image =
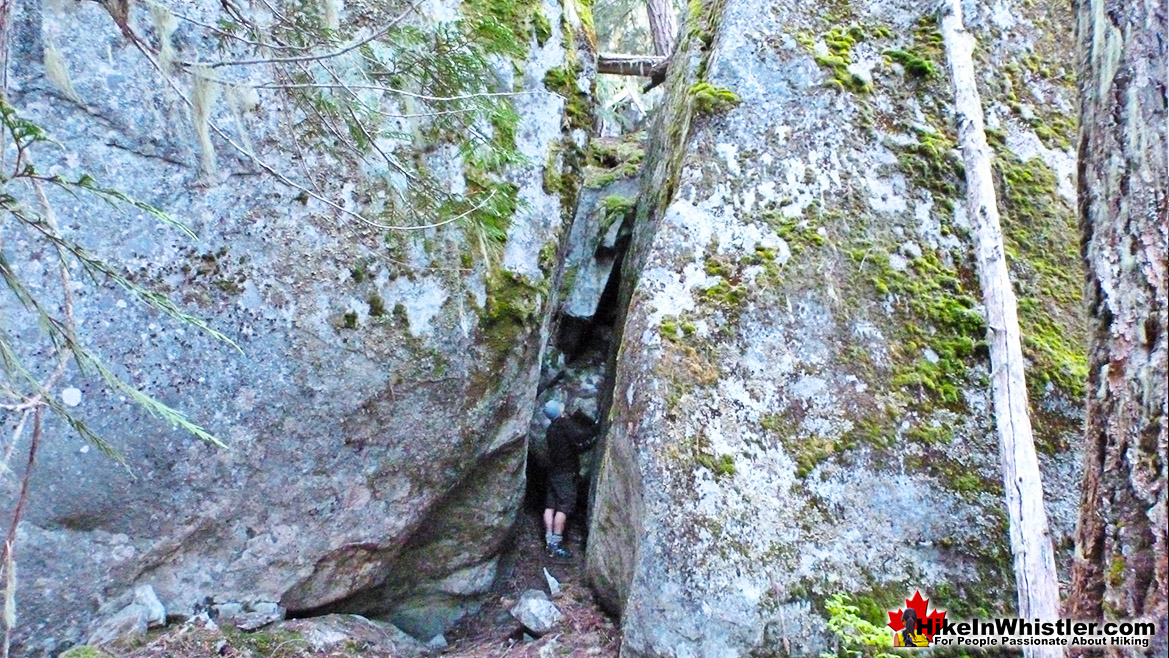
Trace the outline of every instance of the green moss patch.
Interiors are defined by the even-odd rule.
[[[699,42],[701,51],[710,51],[726,0],[689,0],[687,7],[687,34],[689,38]],[[703,77],[705,70],[705,61],[699,71],[699,77]]]
[[[886,50],[884,54],[892,61],[900,63],[904,68],[906,73],[912,77],[923,79],[931,79],[941,77],[940,72],[944,71],[945,46],[943,38],[939,30],[936,17],[933,12],[928,12],[915,26],[912,43],[904,47]]]
[[[696,459],[698,464],[712,472],[716,480],[733,476],[736,471],[733,457],[727,453],[716,457],[706,454],[699,454]]]
[[[636,198],[617,195],[611,195],[601,200],[601,212],[599,232],[602,236],[608,232],[614,223],[630,219],[636,207]]]
[[[729,89],[714,86],[704,81],[700,81],[692,85],[688,90],[691,97],[695,111],[700,114],[707,115],[724,112],[736,106],[741,102],[739,96]]]
[[[1072,208],[1058,193],[1055,173],[1038,157],[1024,163],[1004,147],[998,149],[995,168],[999,183],[1002,226],[1008,261],[1014,279],[1025,356],[1031,361],[1027,376],[1033,399],[1042,394],[1050,384],[1072,401],[1083,398],[1087,373],[1086,350],[1086,328],[1079,308],[1082,294],[1083,268],[1078,249],[1078,233]]]
[[[542,173],[543,190],[550,194],[558,195],[560,199],[562,217],[566,222],[570,222],[577,205],[583,174],[585,156],[583,151],[571,138],[566,136],[558,143],[552,145]]]
[[[1033,54],[1016,61],[1009,62],[1002,68],[1006,74],[1003,79],[1006,89],[1006,102],[1018,119],[1031,127],[1044,145],[1049,148],[1069,151],[1073,149],[1072,144],[1076,136],[1077,126],[1074,118],[1063,113],[1050,104],[1038,103],[1030,106],[1031,112],[1026,111],[1019,94],[1026,89],[1028,79],[1032,80],[1048,78],[1051,83],[1068,87],[1068,93],[1074,95],[1075,89],[1071,78],[1066,76],[1056,81],[1056,74],[1051,71],[1052,64]]]
[[[967,290],[972,273],[962,273],[942,263],[935,253],[928,249],[911,261],[903,272],[891,267],[889,255],[878,250],[853,252],[852,257],[864,271],[872,273],[870,281],[877,291],[893,295],[898,307],[906,314],[899,339],[893,343],[892,350],[900,365],[892,378],[892,385],[911,391],[915,389],[946,406],[959,409],[963,407],[961,388],[972,383],[969,373],[977,351],[985,350],[986,320],[976,308],[978,300]]]
[[[788,218],[778,211],[770,210],[763,213],[760,218],[774,229],[778,236],[787,243],[793,257],[797,256],[808,249],[813,249],[826,245],[827,239],[820,231],[820,223],[813,220],[819,216],[819,204],[813,203],[806,212],[804,217]]]
[[[827,53],[816,53],[816,39],[806,34],[797,38],[807,49],[813,52],[815,61],[820,66],[832,72],[833,76],[825,85],[839,89],[846,89],[855,93],[866,93],[872,90],[871,82],[849,71],[848,67],[853,63],[852,51],[856,43],[868,37],[865,28],[857,24],[844,27],[835,27],[820,35],[818,39],[826,45]]]
[[[585,37],[594,52],[597,50],[597,41],[595,23],[595,19],[593,13],[593,4],[594,0],[569,0],[573,3]]]
[[[953,199],[958,198],[961,193],[959,182],[964,180],[965,171],[963,162],[957,152],[955,139],[945,132],[929,128],[915,128],[917,143],[901,147],[898,154],[899,167],[909,178],[914,185],[930,191],[940,206],[939,210],[947,216],[953,207]]]
[[[700,292],[699,296],[711,304],[728,309],[732,309],[741,305],[745,298],[747,293],[745,286],[733,284],[726,279],[720,279],[716,284]]]
[[[571,58],[565,66],[551,69],[545,74],[543,82],[546,89],[559,95],[565,99],[565,114],[569,127],[590,130],[593,123],[593,111],[590,93],[581,89],[578,83],[582,70],[578,62]]]
[[[60,655],[60,658],[107,658],[111,655],[99,648],[87,646],[80,646],[69,649]]]
[[[800,437],[793,435],[788,435],[782,438],[783,445],[796,464],[796,478],[806,478],[817,466],[835,453],[838,447],[836,442],[825,437],[813,436]]]
[[[549,38],[551,29],[547,19],[538,11],[539,4],[533,0],[463,0],[461,10],[465,19],[467,32],[485,52],[505,55],[519,59],[526,57],[533,33],[541,44]]]
[[[367,302],[369,309],[369,316],[374,318],[383,316],[386,312],[386,309],[383,298],[379,295],[374,293],[367,298]]]
[[[532,19],[533,29],[538,43],[542,48],[552,35],[552,27],[549,21],[542,11],[537,9],[534,14]]]
[[[760,425],[785,451],[795,464],[795,474],[797,478],[806,478],[816,467],[835,454],[851,447],[847,440],[836,440],[820,436],[804,436],[796,417],[800,414],[796,413],[783,414],[766,414],[760,417]]]
[[[633,177],[639,174],[645,154],[643,144],[644,132],[630,134],[619,138],[598,138],[591,140],[588,150],[585,155],[584,186],[591,188],[600,188],[620,179]]]
[[[934,63],[911,50],[893,49],[885,50],[885,55],[893,61],[900,63],[911,76],[922,78],[931,78],[937,76],[937,67]]]
[[[520,204],[517,186],[513,183],[503,180],[496,169],[483,169],[465,161],[464,174],[469,199],[479,199],[478,203],[472,206],[469,201],[454,204],[447,212],[453,215],[460,211],[466,214],[465,223],[478,231],[485,242],[500,247],[507,242],[507,232]]]
[[[591,134],[595,123],[595,117],[593,101],[595,88],[592,81],[584,88],[580,84],[584,70],[577,49],[578,42],[567,22],[562,20],[566,58],[564,66],[547,70],[543,81],[546,89],[563,97],[565,101],[564,116],[561,127],[562,135],[560,142],[551,148],[543,175],[544,188],[546,192],[559,195],[561,203],[561,215],[566,225],[570,224],[575,211],[584,174],[586,153],[577,143],[573,133],[578,130]],[[581,7],[582,2],[577,1],[578,11],[588,10],[588,5]],[[583,21],[586,13],[591,19],[591,13],[585,12],[582,16]],[[591,35],[586,24],[585,29]]]
[[[535,326],[539,319],[539,303],[546,291],[543,287],[528,281],[525,277],[499,268],[491,274],[487,286],[487,297],[480,327],[485,334],[487,344],[496,358],[501,359],[512,351],[519,343],[519,337]]]

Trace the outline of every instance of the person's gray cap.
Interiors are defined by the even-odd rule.
[[[543,408],[543,412],[547,418],[554,420],[560,416],[563,412],[563,404],[555,399],[551,399],[544,404]]]

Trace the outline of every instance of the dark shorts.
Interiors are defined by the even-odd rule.
[[[576,477],[572,474],[559,474],[552,476],[549,480],[545,504],[545,508],[571,515],[574,509],[576,500]]]

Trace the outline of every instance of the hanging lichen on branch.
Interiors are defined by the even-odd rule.
[[[129,16],[135,10],[105,6],[124,36],[148,59],[174,93],[190,108],[204,176],[214,176],[228,156],[240,160],[346,217],[376,228],[408,231],[458,222],[475,229],[484,248],[504,241],[509,221],[519,204],[515,187],[503,179],[508,167],[523,162],[514,142],[518,118],[512,105],[513,90],[488,60],[494,56],[522,59],[534,38],[540,43],[551,37],[547,20],[529,0],[465,3],[464,19],[433,22],[418,14],[415,3],[352,9],[342,18],[334,4],[294,1],[266,4],[267,10],[245,10],[226,2],[215,15],[189,15],[198,9],[159,3],[150,5],[151,31],[139,31]],[[303,164],[307,153],[321,154],[377,172],[388,193],[382,208],[353,208],[335,199],[309,171],[290,172],[279,167],[251,142],[243,114],[261,103],[276,102],[288,124],[291,146]],[[466,186],[454,186],[428,170],[417,156],[418,146],[454,145],[463,159]],[[186,39],[180,52],[172,38],[176,24],[185,24],[203,39]],[[235,125],[222,121],[219,108],[225,98]],[[214,43],[215,54],[191,47],[189,43]]]

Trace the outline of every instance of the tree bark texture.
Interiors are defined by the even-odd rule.
[[[946,0],[941,9],[941,28],[954,91],[958,139],[965,163],[968,210],[976,232],[976,258],[987,317],[991,367],[991,385],[996,431],[998,436],[1020,617],[1056,620],[1059,614],[1059,597],[1054,554],[1044,505],[1040,472],[1032,434],[1016,301],[1007,267],[991,167],[991,151],[984,132],[982,104],[977,89],[972,55],[974,39],[964,28],[960,0]],[[1063,656],[1060,647],[1025,647],[1024,656]]]
[[[678,27],[676,10],[672,0],[646,0],[646,6],[655,55],[668,57],[673,51],[677,39]]]
[[[1110,655],[1165,655],[1167,618],[1166,475],[1167,429],[1167,265],[1167,149],[1166,145],[1167,13],[1165,0],[1080,0],[1077,5],[1078,79],[1081,101],[1078,186],[1078,201],[1087,277],[1085,294],[1090,316],[1089,370],[1083,489],[1073,579],[1066,612],[1078,618],[1148,618],[1159,624],[1157,635],[1149,649],[1108,649]]]

